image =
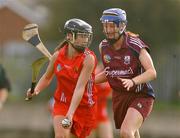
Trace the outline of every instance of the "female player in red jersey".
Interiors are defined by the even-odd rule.
[[[96,84],[97,94],[97,116],[96,114],[97,121],[97,125],[96,129],[92,132],[89,138],[113,138],[113,131],[110,119],[110,114],[108,112],[108,107],[107,103],[109,98],[110,100],[111,96],[111,87],[110,87],[108,82],[106,82],[104,83]],[[96,74],[100,73],[103,69],[103,65],[102,64],[98,64],[95,72]]]
[[[140,39],[138,35],[125,31],[127,22],[126,17],[126,13],[124,10],[117,8],[112,8],[104,11],[102,17],[100,19],[103,25],[103,32],[105,33],[106,39],[101,42],[99,47],[102,59],[104,66],[104,71],[96,76],[96,83],[100,83],[106,81],[108,81],[110,85],[113,90],[112,95],[113,108],[115,124],[117,129],[120,129],[120,138],[140,138],[139,129],[146,118],[151,112],[155,96],[154,91],[149,82],[150,81],[156,78],[156,71],[154,67],[153,62],[149,53],[149,49],[147,45]]]
[[[53,114],[53,121],[55,134],[55,138],[68,138],[71,133],[80,138],[84,138],[90,134],[91,130],[95,127],[96,123],[96,112],[97,104],[97,99],[96,92],[94,86],[95,72],[95,68],[97,63],[96,58],[93,52],[88,49],[90,43],[92,38],[92,28],[89,24],[82,20],[78,19],[69,19],[65,24],[64,28],[66,33],[66,37],[64,42],[58,46],[50,61],[49,65],[45,73],[39,81],[37,85],[33,94],[31,95],[29,89],[26,96],[31,96],[39,94],[42,90],[48,86],[52,79],[55,73],[57,80],[57,87],[54,96],[55,101],[54,105]],[[66,122],[70,124],[70,126],[65,126]]]

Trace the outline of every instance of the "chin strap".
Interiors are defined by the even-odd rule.
[[[107,40],[110,44],[111,45],[112,45],[118,41],[120,39],[124,32],[118,35],[120,36],[116,39],[107,39]]]
[[[84,52],[85,51],[85,47],[75,45],[70,41],[68,39],[66,40],[76,51],[80,52]]]
[[[79,52],[84,52],[85,51],[85,47],[77,46],[73,44],[71,44],[73,48]]]

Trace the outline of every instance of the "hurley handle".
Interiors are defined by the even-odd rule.
[[[36,82],[32,82],[31,85],[31,89],[30,93],[33,94],[34,93],[35,85],[36,87]],[[25,100],[28,101],[32,99],[32,97],[30,97],[26,96]]]

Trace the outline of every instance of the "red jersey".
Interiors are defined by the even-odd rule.
[[[110,87],[108,82],[103,83],[97,84],[96,83],[96,88],[98,92],[97,91],[98,98],[101,98],[108,97],[111,91],[111,87]]]
[[[144,72],[144,69],[142,65],[140,64],[139,57],[140,50],[143,48],[146,48],[149,52],[149,49],[147,45],[138,37],[132,36],[127,33],[124,33],[124,38],[125,38],[123,43],[121,49],[117,50],[113,50],[111,45],[105,40],[102,41],[100,45],[101,45],[102,49],[101,48],[102,54],[102,59],[105,69],[105,73],[109,83],[111,87],[112,88],[116,91],[128,91],[124,87],[122,83],[118,78],[117,80],[118,77],[123,78],[131,79],[136,76]],[[154,93],[152,88],[150,84],[148,83],[144,83],[146,84],[141,84],[134,87],[130,89],[130,91],[139,92],[144,92],[154,97]]]
[[[100,122],[108,120],[107,105],[107,101],[109,94],[110,96],[111,89],[108,82],[104,82],[106,83],[97,84],[96,86],[97,92],[97,98],[98,96],[97,103],[97,120]]]
[[[93,52],[88,49],[86,49],[84,53],[80,53],[75,57],[73,59],[69,59],[66,55],[67,50],[68,46],[67,45],[60,49],[59,54],[54,64],[54,70],[57,80],[57,87],[54,96],[55,100],[56,100],[69,106],[74,92],[75,87],[82,69],[84,60],[86,56],[86,55],[90,54],[94,56],[96,60],[96,58]],[[95,104],[96,100],[97,99],[94,85],[95,73],[95,67],[94,70],[86,86],[83,97],[80,103],[80,105],[87,105],[91,107],[92,106]]]

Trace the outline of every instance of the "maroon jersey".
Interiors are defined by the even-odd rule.
[[[122,82],[118,79],[117,80],[118,77],[123,78],[131,79],[136,76],[144,72],[144,69],[142,65],[140,64],[139,57],[140,50],[143,48],[146,48],[148,52],[149,50],[148,46],[138,37],[132,36],[131,36],[126,33],[124,34],[125,38],[123,44],[121,48],[122,49],[116,50],[112,49],[112,47],[108,42],[107,40],[104,40],[100,43],[102,55],[102,59],[105,69],[104,68],[106,76],[111,87],[113,89],[120,92],[123,91],[127,91],[125,87],[124,89]],[[130,89],[130,91],[135,92],[143,92],[154,97],[154,93],[150,83],[147,83],[143,84],[137,85]]]

